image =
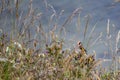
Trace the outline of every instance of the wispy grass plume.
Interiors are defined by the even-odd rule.
[[[86,36],[86,35],[89,24],[90,14],[89,16],[88,14],[87,19],[84,30],[84,41]]]
[[[61,28],[60,31],[61,32],[67,23],[68,24],[73,18],[73,17],[81,11],[81,8],[76,8],[78,9],[75,9],[71,15],[66,19]]]

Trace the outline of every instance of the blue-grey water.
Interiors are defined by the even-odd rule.
[[[80,8],[81,9],[79,13],[75,14],[75,16],[64,26],[66,34],[64,33],[61,34],[65,36],[61,36],[66,40],[66,47],[70,48],[72,46],[76,46],[74,45],[78,42],[77,41],[81,40],[86,47],[87,47],[86,41],[87,43],[90,32],[96,23],[96,27],[95,30],[92,34],[93,37],[91,41],[90,40],[90,45],[92,45],[99,36],[101,34],[103,35],[97,40],[96,44],[89,49],[88,52],[92,53],[93,50],[97,51],[96,52],[96,56],[99,58],[110,58],[112,57],[111,54],[114,54],[115,48],[115,43],[117,34],[120,29],[120,2],[115,2],[115,0],[31,0],[32,1],[32,7],[35,11],[35,14],[40,13],[42,13],[42,16],[38,22],[37,20],[34,26],[33,24],[32,31],[32,32],[33,37],[36,32],[33,28],[41,22],[45,30],[47,31],[52,29],[53,25],[57,24],[58,25],[57,28],[61,28],[67,19],[73,12],[75,10],[78,8]],[[7,5],[5,7],[0,15],[0,29],[1,29],[7,33],[8,32],[12,31],[11,27],[15,26],[13,25],[15,17],[15,7],[14,5],[10,5],[10,10]],[[19,14],[23,16],[25,16],[25,14],[27,14],[29,7],[29,0],[21,0],[21,4],[19,6]],[[107,25],[108,19],[110,22],[110,30],[111,38],[109,41],[107,38]],[[89,16],[89,20],[87,34],[86,32],[87,38],[84,39],[84,33],[83,35],[85,29],[87,18],[88,14]],[[53,17],[53,19],[51,23],[49,24],[50,17],[54,12],[57,17],[57,19]],[[80,25],[78,25],[78,17],[80,20]],[[2,4],[0,1],[0,6],[2,6]],[[63,11],[63,12],[60,16],[61,11]],[[112,48],[113,50],[113,52],[112,53],[111,49]],[[110,45],[112,45],[112,47],[110,48]],[[14,4],[14,1],[13,3],[10,4]],[[21,27],[20,25],[19,28]],[[4,0],[6,1],[8,0]]]

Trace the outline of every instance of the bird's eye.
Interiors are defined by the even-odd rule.
[[[78,41],[78,45],[81,45],[81,43],[82,42]]]

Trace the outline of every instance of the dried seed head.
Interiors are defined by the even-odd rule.
[[[120,31],[119,31],[116,38],[116,53],[118,50],[118,45],[120,37]]]

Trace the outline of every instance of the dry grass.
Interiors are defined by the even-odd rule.
[[[59,38],[60,36],[56,34],[57,24],[54,25],[52,29],[47,33],[46,34],[43,26],[41,22],[38,23],[40,24],[36,26],[37,21],[37,20],[41,19],[42,14],[41,12],[36,14],[34,9],[32,7],[32,0],[30,0],[28,13],[24,16],[20,13],[19,12],[19,8],[20,4],[19,0],[15,0],[15,17],[13,29],[11,32],[10,36],[6,33],[4,33],[1,29],[0,32],[1,32],[0,39],[0,80],[120,80],[120,72],[118,68],[114,70],[109,69],[108,71],[102,67],[101,66],[101,65],[104,60],[105,59],[96,59],[96,55],[97,55],[94,51],[93,54],[91,54],[87,53],[85,48],[82,43],[83,42],[76,43],[77,46],[73,48],[69,49],[64,49],[64,44],[65,46],[64,40]],[[65,27],[81,9],[79,8],[74,11],[73,12],[64,23],[59,31],[62,32],[62,29],[65,29]],[[101,33],[91,45],[89,45],[92,37],[92,33],[94,32],[96,25],[95,25],[91,31],[90,36],[89,34],[88,42],[86,42],[87,46],[90,47],[94,45],[101,37],[102,35]],[[56,12],[52,6],[47,4],[46,0],[44,0],[46,7],[46,8],[51,7],[53,11],[53,13],[51,16],[50,22],[52,22],[53,17],[56,15],[59,19],[63,12],[62,10],[58,17],[56,13]],[[1,0],[2,6],[0,6],[0,13],[2,13],[7,3],[3,0]],[[36,27],[36,33],[35,36],[38,36],[33,38],[32,39],[32,34],[30,28],[31,30],[32,26]],[[89,19],[88,19],[85,26],[84,35],[83,35],[86,40],[86,36],[88,28]],[[116,55],[118,51],[119,33],[120,35],[120,33],[119,31],[116,40]],[[108,38],[110,37],[109,28],[109,21],[108,19],[107,32]],[[117,67],[117,59],[119,58],[115,57],[115,65],[113,66]],[[80,18],[78,18],[78,26],[80,26]],[[9,6],[11,2],[11,1],[8,0]],[[16,28],[20,26],[22,26],[20,29]],[[69,42],[66,44],[70,44]]]

